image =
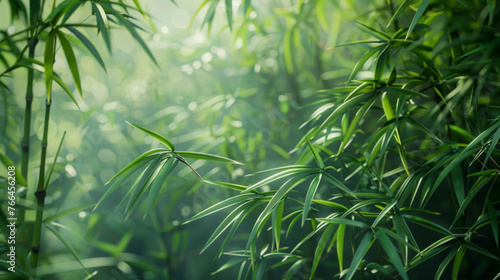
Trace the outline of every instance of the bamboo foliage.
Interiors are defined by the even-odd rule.
[[[281,266],[290,267],[285,278],[289,279],[307,262],[313,263],[308,279],[333,276],[348,279],[361,279],[365,277],[411,279],[427,261],[435,261],[435,279],[449,278],[458,279],[465,274],[464,267],[477,258],[492,268],[498,265],[498,197],[497,193],[500,122],[498,115],[498,59],[492,50],[498,46],[498,8],[490,2],[471,1],[448,3],[440,1],[422,1],[416,4],[408,0],[385,3],[388,23],[379,18],[367,24],[361,20],[357,23],[365,38],[339,45],[335,48],[363,47],[366,51],[339,85],[319,90],[316,95],[318,108],[302,126],[309,128],[294,150],[301,152],[296,164],[264,171],[268,176],[256,183],[235,188],[239,193],[193,216],[187,223],[221,211],[229,213],[211,235],[202,251],[220,239],[225,249],[242,222],[256,212],[257,217],[246,236],[247,240],[240,250],[220,252],[218,257],[225,255],[232,258],[215,273],[237,267],[237,279],[263,279]],[[286,30],[282,41],[284,68],[291,75],[298,71],[296,53],[305,47],[299,37],[305,34],[314,40],[318,30],[316,26],[299,30],[300,24],[312,19],[310,13],[327,1],[298,1],[297,10],[286,15],[297,18]],[[283,230],[287,235],[296,226],[309,233],[290,247],[283,247]],[[209,6],[203,22],[210,32],[217,2],[207,0],[199,7]],[[241,39],[243,35],[233,21],[231,6],[226,3],[228,26]],[[320,260],[336,246],[335,261],[323,264]],[[455,17],[482,26],[479,33],[473,25],[460,24]],[[332,130],[340,132],[340,137],[328,138]],[[454,207],[448,208],[438,202],[448,200]],[[249,1],[244,1],[244,17],[250,7]],[[321,267],[325,267],[321,277],[314,274]],[[316,248],[309,254],[305,244]],[[326,30],[331,27],[322,21]],[[412,21],[401,20],[408,16]],[[318,191],[323,194],[316,199]],[[291,191],[302,188],[306,191]]]
[[[12,21],[23,21],[24,27],[20,32],[11,34],[5,30],[2,30],[0,58],[2,65],[0,76],[1,85],[8,89],[3,80],[23,68],[28,70],[25,103],[24,126],[21,147],[21,161],[17,181],[23,187],[19,193],[22,200],[30,200],[29,192],[35,193],[36,201],[34,208],[20,208],[18,211],[19,225],[29,225],[21,227],[18,233],[19,252],[18,256],[17,269],[19,277],[36,277],[39,264],[39,252],[43,249],[42,238],[44,224],[64,244],[77,260],[82,263],[69,242],[51,225],[44,223],[44,213],[45,197],[51,194],[46,192],[50,183],[49,179],[54,166],[49,170],[46,161],[49,142],[48,134],[51,117],[50,113],[53,99],[53,80],[57,83],[77,107],[80,107],[67,81],[63,81],[54,70],[54,63],[59,49],[61,48],[73,79],[73,85],[82,100],[83,95],[79,70],[79,66],[74,53],[74,42],[78,40],[105,70],[105,66],[100,54],[94,44],[80,31],[84,29],[99,31],[111,52],[110,39],[110,31],[113,26],[123,26],[141,46],[155,63],[155,58],[136,29],[140,29],[136,24],[130,22],[132,18],[127,16],[131,10],[145,15],[140,5],[136,0],[132,7],[122,1],[81,1],[73,0],[48,2],[37,0],[31,0],[26,3],[22,1],[14,0],[9,2]],[[43,134],[41,142],[41,151],[37,188],[27,182],[30,167],[30,140],[32,116],[33,87],[39,73],[43,75],[45,83],[45,116],[43,124]],[[84,23],[76,21],[73,15],[85,9],[88,4],[94,8],[93,23]],[[28,221],[26,213],[29,209],[36,212],[34,221]],[[4,165],[17,165],[2,154]],[[74,213],[76,211],[64,211],[64,215]],[[39,46],[44,47],[43,51],[39,50]],[[58,151],[61,147],[61,141]]]

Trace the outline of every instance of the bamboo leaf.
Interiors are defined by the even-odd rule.
[[[90,205],[86,205],[73,208],[66,210],[47,218],[43,220],[45,224],[46,223],[49,223],[54,221],[62,217],[78,212],[80,212],[91,207],[95,205],[96,204],[88,204]]]
[[[55,52],[55,39],[56,29],[53,29],[47,37],[46,42],[44,54],[44,71],[46,90],[46,98],[49,103],[51,100],[52,83],[53,75],[53,68]]]
[[[251,202],[252,201],[246,201],[233,210],[219,225],[213,232],[212,234],[207,241],[204,246],[200,253],[203,253],[221,234],[231,225],[246,211],[245,207],[247,207],[247,204]]]
[[[87,269],[83,264],[82,261],[79,256],[75,249],[72,247],[70,242],[61,234],[54,228],[51,225],[47,224],[46,223],[46,228],[52,232],[64,245],[73,256],[78,262],[82,267],[84,271],[88,274],[89,274],[88,270]]]
[[[126,123],[142,131],[161,142],[162,143],[166,146],[173,152],[174,150],[175,149],[173,144],[166,138],[155,132],[137,125],[130,122],[126,121]]]
[[[363,228],[369,227],[369,225],[363,222],[357,221],[339,217],[334,217],[336,218],[318,218],[318,220],[326,223],[335,224],[339,224]]]
[[[324,173],[325,177],[325,179],[331,183],[336,187],[342,191],[346,193],[355,198],[357,198],[355,194],[349,189],[341,182],[337,179],[331,175],[327,173]]]
[[[413,0],[405,0],[405,2],[401,4],[391,18],[386,27],[387,28],[389,28],[390,25],[397,20],[402,13],[406,10]]]
[[[361,263],[364,257],[368,251],[372,243],[373,232],[368,231],[364,236],[361,242],[356,249],[355,252],[354,256],[345,279],[347,280],[351,280],[354,276],[355,273],[357,269]]]
[[[488,200],[486,203],[488,209],[488,213],[492,228],[493,236],[494,236],[497,247],[499,246],[499,225],[497,215],[494,207],[492,203]]]
[[[372,225],[372,227],[376,227],[381,220],[385,217],[392,208],[396,205],[397,201],[396,200],[388,204],[387,205],[379,214],[375,220]]]
[[[454,248],[443,260],[437,270],[435,276],[434,280],[439,280],[445,271],[446,267],[448,266],[451,261],[456,255],[458,248]]]
[[[349,85],[353,78],[355,78],[357,74],[361,69],[369,58],[372,57],[372,56],[386,46],[382,45],[379,45],[379,46],[371,48],[370,49],[370,50],[365,53],[356,64],[351,73],[349,77],[347,82],[347,86]]]
[[[460,206],[452,223],[452,226],[456,223],[459,218],[464,212],[467,207],[472,200],[483,188],[491,179],[496,178],[493,176],[482,176],[476,181],[469,192],[467,196]]]
[[[318,188],[321,181],[322,175],[322,173],[319,173],[313,180],[310,185],[308,189],[304,203],[304,207],[302,219],[302,227],[303,227],[307,217],[310,210],[311,204]]]
[[[455,256],[454,262],[453,263],[451,280],[455,280],[457,279],[461,263],[466,251],[466,249],[464,246],[460,246]]]
[[[104,62],[101,57],[99,53],[95,47],[83,34],[73,27],[69,26],[65,26],[68,30],[74,34],[84,45],[89,51],[92,55],[106,72],[106,68]]]
[[[154,156],[156,156],[160,153],[164,153],[167,149],[153,149],[143,154],[130,163],[120,171],[112,178],[105,184],[105,186],[109,185],[112,181],[114,181],[108,189],[104,194],[96,205],[93,210],[99,207],[104,201],[110,195],[131,175],[141,167],[152,160]]]
[[[158,175],[153,182],[150,189],[146,203],[145,213],[144,215],[144,219],[149,212],[161,188],[161,187],[168,176],[171,172],[176,166],[178,162],[178,160],[174,158],[167,158],[165,163],[161,168],[159,171]]]
[[[485,249],[475,244],[468,241],[463,242],[463,246],[470,250],[472,250],[476,252],[492,259],[496,261],[500,261],[500,259],[496,256],[491,253]]]
[[[337,242],[337,255],[340,271],[343,271],[344,243],[345,233],[346,225],[344,224],[339,224],[336,234]]]
[[[241,195],[234,196],[220,202],[207,208],[195,215],[185,222],[183,223],[185,224],[189,223],[193,221],[204,217],[222,210],[226,208],[242,202],[253,198],[257,198],[258,197],[254,194],[239,194]]]
[[[91,4],[96,17],[98,32],[101,32],[103,38],[109,52],[111,52],[111,43],[109,31],[109,24],[108,19],[106,13],[103,8],[99,3],[92,2]]]
[[[314,148],[314,146],[313,146],[308,138],[306,138],[307,142],[312,153],[319,168],[321,168],[321,169],[325,168],[325,165],[322,159]]]
[[[125,209],[125,215],[126,213],[125,219],[127,219],[131,214],[148,188],[149,188],[157,176],[159,171],[164,164],[159,163],[164,159],[162,155],[158,155],[149,164],[134,185],[126,195],[127,197],[130,193],[130,198]]]
[[[70,43],[66,37],[64,33],[59,30],[57,30],[57,34],[65,55],[69,68],[74,80],[75,86],[77,89],[80,95],[80,97],[82,97],[82,93],[81,82],[79,73],[78,66],[73,50]]]
[[[229,29],[232,31],[232,20],[233,22],[232,16],[233,12],[232,5],[232,0],[225,0],[226,12],[226,14],[228,22]]]
[[[405,40],[407,40],[409,36],[415,27],[427,8],[430,2],[430,0],[422,0],[422,1],[419,6],[409,27],[408,30]]]
[[[278,205],[278,206],[274,208],[272,215],[272,219],[273,229],[274,239],[276,243],[276,251],[279,251],[280,244],[281,230],[283,214],[285,200],[282,200]]]
[[[489,147],[487,153],[485,157],[484,163],[482,169],[484,169],[485,168],[487,163],[496,147],[500,138],[500,129],[499,127],[493,136],[490,143],[489,142]]]
[[[227,158],[221,156],[209,154],[207,153],[198,152],[180,151],[176,151],[176,154],[186,158],[198,159],[217,162],[228,163],[243,165],[243,163]]]
[[[376,230],[376,237],[379,242],[394,266],[398,272],[402,279],[408,280],[409,279],[402,261],[399,255],[393,245],[393,244],[384,232],[380,230]]]
[[[320,261],[323,254],[325,248],[329,242],[331,237],[331,235],[335,228],[335,225],[332,224],[327,226],[317,243],[315,251],[312,265],[309,278],[310,280],[313,279],[314,274]]]
[[[249,187],[241,185],[230,183],[225,182],[213,181],[205,180],[205,182],[214,185],[216,185],[231,189],[239,191],[243,191],[247,189]],[[251,192],[257,193],[259,193],[258,192],[254,190]]]

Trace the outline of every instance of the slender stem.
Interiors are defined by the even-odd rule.
[[[34,232],[32,245],[31,266],[33,272],[33,276],[36,276],[36,270],[38,263],[38,259],[39,255],[42,225],[43,216],[44,204],[46,193],[44,184],[45,180],[45,167],[46,153],[48,141],[48,130],[50,117],[50,113],[51,101],[46,99],[46,105],[44,125],[43,136],[41,147],[42,148],[41,153],[40,167],[39,178],[37,188],[35,194],[37,201],[36,216]]]

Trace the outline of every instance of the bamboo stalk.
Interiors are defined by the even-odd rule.
[[[49,126],[50,114],[51,100],[47,99],[46,102],[45,118],[44,123],[43,137],[41,145],[42,150],[41,151],[40,168],[38,184],[35,193],[37,200],[36,216],[34,232],[32,246],[31,265],[33,276],[36,276],[36,269],[38,265],[38,261],[41,242],[40,243],[41,237],[43,214],[46,192],[44,184],[45,180],[45,169],[46,153],[48,142],[48,130]]]
[[[28,68],[28,72],[26,94],[25,100],[26,100],[24,123],[23,137],[21,144],[22,153],[21,158],[21,175],[25,178],[26,184],[26,190],[20,193],[20,198],[24,200],[29,190],[28,178],[29,162],[30,139],[31,123],[33,92],[34,71],[32,68]],[[29,44],[29,58],[32,59],[35,57],[35,51],[38,40],[36,38]],[[18,221],[20,225],[24,224],[25,218],[25,209],[20,207],[18,215]],[[20,232],[18,237],[18,241],[21,246],[24,246],[26,242],[26,236],[25,231]],[[19,256],[22,263],[25,257],[25,255],[20,254]]]

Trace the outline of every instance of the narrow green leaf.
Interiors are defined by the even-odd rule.
[[[251,2],[251,0],[243,0],[243,12],[245,16],[246,16],[250,6]]]
[[[466,251],[466,247],[462,246],[460,246],[455,256],[454,262],[453,263],[451,280],[456,280],[458,276],[461,263]]]
[[[86,205],[73,208],[66,210],[47,218],[42,221],[45,223],[49,223],[55,220],[68,215],[78,212],[80,212],[91,207],[95,205],[96,204],[88,204],[90,205]]]
[[[422,0],[422,1],[419,6],[409,27],[408,30],[405,40],[407,40],[409,36],[415,27],[427,8],[430,2],[430,0]]]
[[[488,0],[486,1],[487,3],[489,15],[489,22],[488,20],[489,25],[492,25],[494,17],[496,5],[496,0]]]
[[[310,185],[308,189],[304,203],[304,207],[302,219],[302,227],[303,227],[306,220],[309,212],[310,210],[311,204],[318,188],[321,181],[322,175],[322,173],[319,173],[313,180]]]
[[[391,54],[390,53],[390,46],[388,43],[385,48],[381,51],[377,58],[376,64],[375,67],[374,78],[375,82],[377,82],[381,81],[385,66],[388,66],[388,60]]]
[[[472,250],[476,252],[492,259],[496,261],[500,261],[500,259],[496,256],[485,249],[475,244],[468,241],[463,242],[463,246],[470,250]]]
[[[405,215],[407,214],[403,215],[406,219],[435,231],[443,234],[446,235],[452,236],[453,234],[452,232],[436,223],[420,217],[411,215]]]
[[[272,215],[272,219],[273,229],[274,239],[276,243],[276,251],[279,251],[280,245],[281,229],[283,217],[284,204],[285,200],[282,200],[278,205],[278,206],[274,208]]]
[[[113,9],[110,5],[106,3],[107,8],[108,12],[112,13],[123,26],[128,30],[131,35],[140,45],[153,62],[158,66],[158,64],[153,54],[148,46],[137,32],[136,27],[136,26],[132,24],[129,20],[124,17],[117,11]],[[105,7],[104,2],[102,2],[103,7]]]
[[[54,156],[54,160],[52,166],[51,166],[47,175],[47,179],[46,180],[44,189],[47,190],[50,182],[51,177],[57,161],[63,143],[65,138],[66,132],[65,130],[60,140],[58,148],[55,155]]]
[[[388,27],[399,18],[399,17],[407,8],[411,3],[414,0],[405,0],[405,2],[400,5],[394,14],[391,18],[386,27],[386,28],[390,28]]]
[[[361,263],[364,257],[368,251],[372,243],[373,232],[369,231],[368,231],[363,238],[361,242],[357,248],[356,247],[355,253],[350,265],[349,270],[347,274],[345,279],[347,280],[351,280],[354,276],[357,269]]]
[[[380,230],[376,230],[376,237],[379,242],[381,246],[384,250],[401,277],[402,277],[402,279],[408,280],[409,278],[407,274],[406,273],[405,268],[401,259],[393,244],[388,237],[384,232]]]
[[[210,184],[220,186],[231,189],[236,190],[241,192],[242,191],[246,190],[248,187],[242,185],[230,183],[225,182],[213,181],[205,180],[205,182]],[[251,192],[257,193],[259,193],[258,192],[254,190]]]
[[[259,232],[259,228],[267,219],[276,205],[283,200],[284,196],[291,190],[307,179],[310,175],[305,176],[294,182],[293,183],[293,178],[284,183],[274,195],[266,207],[261,213],[256,222],[250,233],[249,238],[247,244],[247,249],[255,239]]]
[[[341,204],[330,201],[322,200],[313,199],[312,202],[316,203],[317,204],[328,206],[334,208],[339,209],[343,211],[347,211],[348,209],[348,208]]]
[[[232,30],[232,24],[233,18],[232,20],[233,13],[232,4],[232,0],[225,0],[226,12],[227,19],[228,21],[228,25],[231,32]]]
[[[160,169],[162,165],[158,164],[163,160],[163,156],[159,155],[154,158],[149,164],[144,171],[140,176],[134,185],[127,194],[126,196],[130,195],[130,198],[126,206],[125,211],[125,220],[129,217],[142,198],[144,194],[149,188],[157,176]]]
[[[488,213],[492,228],[493,236],[494,236],[497,247],[499,246],[499,225],[497,215],[494,207],[492,203],[488,200],[486,203],[488,209]]]
[[[64,33],[59,30],[57,30],[57,34],[62,47],[69,67],[74,80],[75,86],[77,89],[80,95],[80,97],[82,97],[82,93],[81,82],[78,69],[78,65],[72,48],[70,43],[66,37]]]
[[[308,138],[306,138],[307,142],[312,153],[319,168],[321,168],[321,169],[325,168],[325,165],[322,159],[314,148],[314,146],[313,146]]]
[[[161,188],[161,187],[168,176],[171,172],[176,166],[178,162],[178,160],[174,158],[170,158],[166,159],[167,162],[163,165],[159,171],[158,175],[153,182],[150,189],[146,203],[146,205],[144,217],[144,219],[149,212]]]
[[[355,194],[349,189],[341,182],[337,179],[331,175],[327,173],[324,173],[325,177],[325,179],[331,183],[336,187],[342,191],[346,193],[355,198],[357,198]]]
[[[486,166],[486,165],[497,145],[500,138],[500,129],[499,127],[493,136],[490,143],[489,142],[489,147],[483,164],[482,171]]]
[[[452,223],[452,226],[456,223],[459,218],[464,212],[467,207],[472,200],[483,188],[491,179],[496,178],[493,176],[482,176],[476,181],[460,206]]]
[[[375,102],[377,97],[375,96],[368,100],[364,103],[364,104],[357,112],[355,116],[351,122],[350,121],[349,127],[345,133],[344,132],[342,143],[337,154],[338,155],[343,152],[343,151],[350,139],[359,123],[363,118],[368,110],[372,107]]]
[[[361,30],[362,30],[368,34],[369,34],[383,41],[387,41],[391,39],[389,35],[382,32],[372,27],[357,21],[356,23],[360,25],[362,27]]]
[[[142,131],[161,142],[162,143],[166,146],[173,152],[174,150],[175,149],[173,144],[167,139],[159,134],[148,129],[142,127],[138,125],[126,121],[126,123]]]
[[[430,189],[425,193],[426,199],[422,200],[424,206],[427,202],[428,202],[435,191],[441,183],[445,178],[451,171],[454,168],[464,160],[471,155],[477,151],[475,150],[470,150],[464,153],[464,149],[460,154],[456,155],[452,161],[447,165],[439,175]]]
[[[353,220],[344,218],[336,217],[334,218],[318,218],[318,220],[324,222],[332,224],[339,224],[363,228],[369,227],[369,225],[363,222]]]
[[[336,234],[337,242],[337,255],[340,271],[343,271],[343,259],[344,253],[343,255],[344,249],[344,242],[346,225],[344,224],[339,224]]]
[[[381,220],[385,217],[392,208],[396,205],[397,201],[396,200],[388,204],[387,205],[379,214],[375,220],[372,225],[372,227],[376,227]]]
[[[52,82],[53,76],[53,68],[55,52],[55,41],[56,29],[53,29],[47,37],[45,46],[44,57],[44,67],[45,71],[44,71],[46,90],[46,97],[47,101],[51,101]]]
[[[257,198],[258,197],[254,194],[239,194],[241,195],[234,196],[220,202],[207,208],[195,215],[185,222],[183,223],[185,224],[189,223],[193,221],[204,217],[222,210],[226,208],[240,203],[246,200],[249,200],[253,198]]]
[[[445,270],[451,261],[455,256],[457,252],[458,248],[454,248],[443,260],[437,270],[435,276],[434,280],[439,280],[442,276],[445,271]]]
[[[330,241],[331,235],[335,228],[335,225],[332,224],[327,226],[320,238],[317,242],[317,245],[315,251],[312,265],[309,278],[310,280],[313,279],[314,275],[315,272],[323,254],[325,248]]]
[[[109,52],[111,52],[111,43],[109,31],[109,26],[108,19],[106,13],[103,8],[99,3],[92,2],[91,4],[93,9],[96,16],[96,20],[98,28],[98,32],[101,32],[103,38]]]
[[[210,274],[213,275],[225,270],[234,266],[238,264],[240,264],[244,261],[240,258],[235,258],[231,259],[220,267],[215,271]]]
[[[70,242],[61,234],[54,228],[50,225],[49,224],[45,224],[45,227],[55,235],[64,245],[77,261],[82,267],[84,271],[88,274],[89,274],[89,272],[83,264],[82,261],[79,256],[75,249],[72,247]]]
[[[141,167],[152,160],[154,156],[167,151],[166,149],[153,149],[143,154],[130,163],[120,171],[104,185],[108,186],[112,181],[114,181],[105,193],[101,198],[94,208],[94,210],[100,206],[104,201],[110,195],[131,175]]]
[[[384,45],[380,45],[372,48],[364,54],[356,64],[353,69],[349,77],[347,82],[347,86],[349,85],[353,78],[354,79],[355,78],[357,74],[361,69],[364,65],[368,59],[374,55],[383,48],[385,47]]]
[[[207,241],[204,246],[200,253],[203,253],[219,236],[243,214],[246,210],[247,204],[251,202],[252,201],[246,201],[233,210],[219,225],[213,232],[212,234]]]
[[[153,149],[146,152],[141,155],[134,160],[121,170],[106,183],[107,184],[108,184],[115,179],[123,174],[127,173],[132,168],[133,168],[144,161],[143,160],[148,158],[151,157],[162,154],[166,154],[171,151],[169,151],[165,149],[157,148],[159,149]],[[148,159],[152,161],[152,158]]]
[[[198,152],[180,151],[176,151],[176,154],[186,158],[199,159],[210,161],[226,163],[229,163],[243,165],[243,163],[227,158],[221,156]]]
[[[92,43],[86,38],[83,34],[73,27],[69,26],[65,26],[68,30],[74,34],[84,45],[89,51],[92,55],[106,72],[106,68],[104,62],[101,57],[99,53]]]
[[[309,169],[301,168],[291,168],[278,173],[272,175],[254,184],[248,188],[244,191],[241,193],[246,193],[251,191],[259,187],[278,180],[286,177],[299,175],[302,176],[308,176],[317,173],[317,168],[310,167]]]

